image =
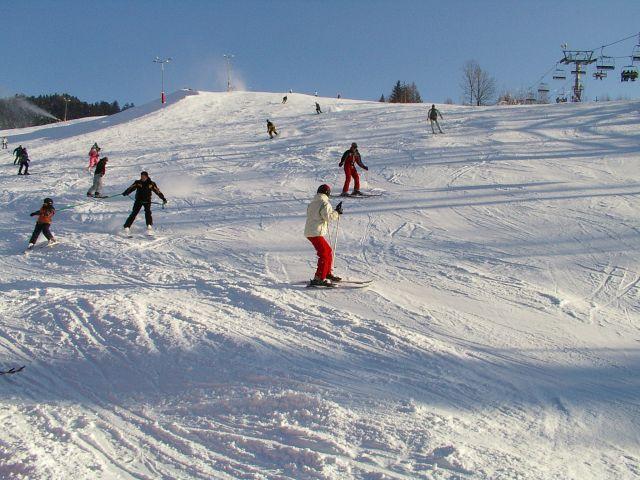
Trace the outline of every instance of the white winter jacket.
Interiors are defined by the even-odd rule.
[[[307,215],[304,233],[305,237],[312,237],[323,236],[328,233],[328,224],[330,220],[337,220],[339,214],[332,208],[327,195],[318,192],[307,207]]]

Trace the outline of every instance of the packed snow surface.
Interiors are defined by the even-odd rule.
[[[89,121],[11,132],[0,170],[0,368],[27,365],[21,373],[0,377],[0,479],[640,479],[640,102],[475,108],[442,105],[444,135],[432,135],[426,117],[427,105],[397,105],[291,94],[284,105],[279,94],[184,92],[175,93],[164,108],[156,104]],[[320,183],[329,183],[338,194],[344,177],[338,159],[354,140],[367,166],[362,189],[382,196],[345,199],[337,241],[335,273],[349,279],[374,279],[370,287],[311,290],[303,287],[315,270],[315,252],[303,235],[306,207]],[[132,205],[131,198],[89,199],[88,150],[95,141],[109,157],[104,195],[119,194],[146,169],[170,201],[165,209],[154,204],[155,237],[146,237],[141,213],[129,239],[120,232]],[[52,229],[61,243],[22,254],[35,221],[30,215],[50,195],[58,208]],[[10,153],[20,142],[30,150],[32,176],[17,176]],[[281,133],[271,141],[266,134],[267,117]],[[316,99],[325,113],[315,115]]]

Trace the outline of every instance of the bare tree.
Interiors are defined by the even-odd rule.
[[[471,60],[466,62],[463,68],[463,75],[461,83],[461,87],[463,91],[463,103],[471,105],[486,105],[490,104],[494,97],[496,92],[496,84],[495,80],[488,72],[484,71],[476,61]]]

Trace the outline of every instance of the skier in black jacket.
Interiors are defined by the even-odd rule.
[[[20,145],[14,149],[13,152],[15,156],[14,163],[14,165],[17,165],[22,155],[24,149],[23,149],[22,145]]]
[[[144,207],[145,211],[145,217],[148,233],[151,234],[153,222],[151,210],[151,205],[152,193],[154,193],[163,201],[163,205],[168,202],[156,184],[149,177],[147,171],[142,171],[139,180],[134,181],[131,186],[126,189],[121,195],[127,196],[135,190],[136,192],[135,199],[132,211],[124,225],[125,234],[128,234],[130,228],[141,208]]]

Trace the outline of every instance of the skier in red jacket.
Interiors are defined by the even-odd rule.
[[[363,164],[355,142],[353,142],[349,150],[345,151],[339,164],[339,168],[344,166],[345,180],[341,195],[344,196],[349,196],[348,192],[352,176],[354,180],[354,189],[351,195],[363,195],[360,191],[360,181],[358,173],[355,166],[356,164],[365,170],[369,168]]]

